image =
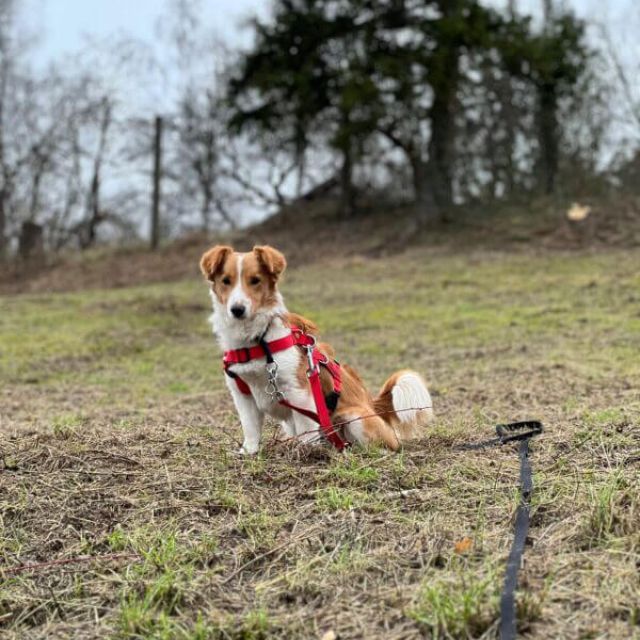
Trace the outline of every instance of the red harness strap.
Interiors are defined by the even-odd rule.
[[[261,345],[257,345],[253,347],[227,351],[224,353],[223,360],[225,369],[232,364],[244,363],[267,356],[265,351]],[[288,335],[268,343],[269,350],[274,353],[288,349],[297,344],[304,344],[297,340],[293,332]],[[301,336],[307,337],[307,336],[298,330]],[[310,340],[307,344],[311,344]]]
[[[324,435],[338,450],[342,450],[349,445],[333,427],[327,402],[322,390],[320,375],[320,366],[324,366],[333,378],[333,393],[336,400],[341,391],[341,379],[340,366],[337,362],[330,359],[315,348],[315,338],[304,333],[298,327],[292,327],[292,334],[265,344],[271,354],[297,346],[312,348],[313,367],[310,368],[307,374],[316,409],[315,412],[293,405],[283,398],[278,403],[304,415],[318,423]],[[235,373],[228,368],[232,365],[267,357],[267,352],[260,344],[253,347],[228,351],[224,353],[223,364],[225,373],[236,381],[239,391],[245,395],[251,395],[250,386]]]
[[[239,364],[246,363],[252,360],[266,357],[265,351],[261,345],[257,345],[253,347],[226,351],[223,356],[223,367],[226,374],[235,380],[240,392],[245,395],[252,395],[249,386],[236,374],[230,371],[229,367],[234,364]],[[267,343],[271,353],[276,353],[290,348],[298,344],[302,344],[296,341],[296,331],[301,335],[307,337],[302,332],[296,329],[290,334],[274,341]]]

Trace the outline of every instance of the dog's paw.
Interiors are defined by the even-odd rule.
[[[258,452],[259,448],[259,444],[245,441],[238,451],[238,455],[254,455]]]

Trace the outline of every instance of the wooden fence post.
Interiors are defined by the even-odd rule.
[[[150,244],[152,250],[158,249],[160,238],[160,209],[161,189],[162,167],[162,142],[163,120],[162,116],[156,116],[155,121],[154,152],[153,181]]]

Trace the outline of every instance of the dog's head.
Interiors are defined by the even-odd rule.
[[[220,305],[224,307],[229,317],[239,321],[251,320],[258,312],[275,307],[278,303],[277,284],[286,267],[286,261],[282,253],[269,246],[257,246],[249,253],[240,253],[228,246],[219,245],[212,248],[203,255],[200,262],[200,267],[206,279],[211,283],[212,291]]]

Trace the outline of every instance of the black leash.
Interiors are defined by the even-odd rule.
[[[533,488],[532,472],[529,457],[529,438],[522,440],[519,447],[520,467],[520,501],[516,513],[514,538],[507,562],[503,589],[500,605],[500,639],[509,640],[517,637],[517,622],[515,596],[517,585],[518,573],[520,568],[530,522],[530,501]]]
[[[497,437],[477,443],[459,446],[458,450],[478,450],[494,446],[499,446],[512,442],[519,441],[520,475],[520,499],[516,514],[513,541],[507,562],[503,589],[500,602],[500,640],[514,640],[517,635],[517,623],[515,593],[517,586],[517,580],[529,528],[531,496],[533,489],[532,471],[529,459],[529,440],[543,432],[543,424],[538,421],[526,421],[499,425],[496,426]]]

